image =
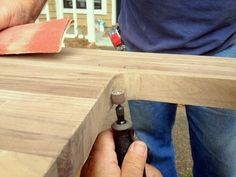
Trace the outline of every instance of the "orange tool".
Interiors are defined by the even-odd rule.
[[[60,52],[63,38],[65,31],[69,26],[72,22],[72,20],[64,19],[59,20],[52,20],[47,22],[39,23],[34,23],[22,25],[17,26],[6,29],[0,32],[0,55],[14,54],[37,53],[56,53]]]

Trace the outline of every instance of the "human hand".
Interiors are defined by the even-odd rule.
[[[147,147],[144,143],[140,141],[136,141],[132,143],[124,159],[121,170],[120,167],[119,169],[115,147],[112,132],[110,129],[99,134],[96,140],[89,157],[82,169],[81,173],[81,177],[143,177],[143,173],[147,157]],[[161,173],[158,170],[151,166],[146,164],[146,171],[147,177],[162,177]]]
[[[0,0],[0,31],[6,28],[27,23],[34,22],[38,16],[46,1],[47,0],[17,0],[11,1],[13,0]]]

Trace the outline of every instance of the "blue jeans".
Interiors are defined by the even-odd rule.
[[[236,177],[236,110],[223,109],[197,106],[186,105],[186,110],[189,127],[190,139],[193,160],[194,164],[193,169],[193,173],[195,177]],[[149,155],[149,163],[157,167],[162,173],[164,177],[176,177],[177,174],[175,166],[174,149],[172,141],[171,132],[174,124],[177,105],[175,104],[138,100],[130,100],[129,103],[131,117],[136,135],[142,140],[146,142],[150,150]],[[216,56],[236,57],[236,44],[216,54]]]

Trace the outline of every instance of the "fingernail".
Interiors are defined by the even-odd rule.
[[[131,151],[132,151],[139,155],[144,156],[145,156],[147,150],[147,146],[145,145],[146,144],[140,141],[136,141],[132,144]]]

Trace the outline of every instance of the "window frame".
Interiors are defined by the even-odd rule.
[[[101,5],[102,9],[94,9],[94,14],[99,15],[107,15],[107,0],[101,0],[102,5],[101,3]],[[64,8],[64,0],[62,0],[63,9],[63,13],[73,13],[73,8],[69,9],[70,8]],[[79,14],[85,14],[87,13],[87,9],[76,9],[76,13]]]

